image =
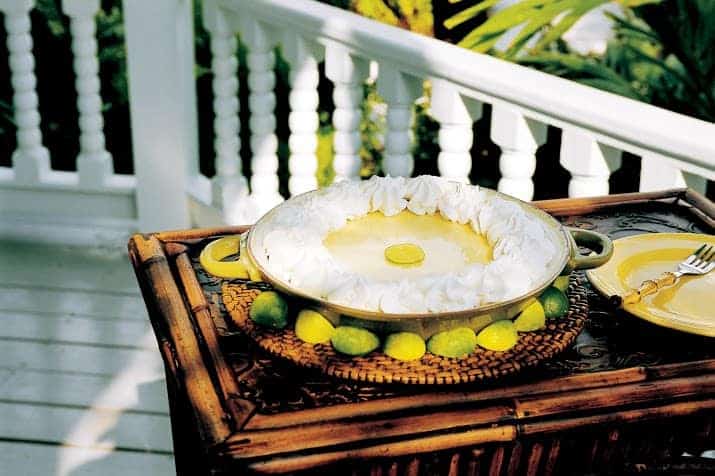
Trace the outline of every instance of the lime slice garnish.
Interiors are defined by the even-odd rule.
[[[408,265],[421,263],[425,258],[425,254],[422,248],[415,244],[411,243],[401,243],[388,246],[384,252],[385,258],[392,263],[402,265]]]

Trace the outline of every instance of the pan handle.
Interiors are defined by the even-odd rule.
[[[613,253],[613,244],[611,240],[608,236],[594,231],[575,228],[567,228],[571,243],[571,255],[565,271],[591,269],[602,265],[610,259]],[[580,254],[578,248],[580,246],[584,246],[592,249],[601,250],[596,254],[584,255]]]

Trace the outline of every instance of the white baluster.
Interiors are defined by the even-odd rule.
[[[438,167],[441,176],[457,181],[468,183],[472,164],[472,160],[470,152],[473,140],[472,123],[481,116],[482,109],[481,103],[473,99],[462,97],[454,86],[444,80],[434,79],[432,83],[431,111],[433,116],[440,124],[438,139],[441,151],[438,156]]]
[[[361,166],[361,159],[359,153],[361,142],[359,131],[359,127],[361,116],[360,105],[363,98],[363,83],[368,73],[368,62],[360,58],[354,57],[345,49],[337,45],[330,44],[326,50],[326,75],[334,84],[333,96],[335,107],[333,114],[334,136],[334,155],[333,166],[335,173],[335,181],[350,179],[358,179]]]
[[[319,102],[318,89],[319,77],[318,64],[321,59],[321,52],[317,45],[298,35],[289,33],[284,36],[283,47],[283,52],[291,64],[290,81],[292,88],[289,97],[290,110],[289,119],[290,136],[289,141],[290,152],[289,165],[290,176],[289,183],[289,189],[291,196],[317,188],[316,174],[318,163],[316,152],[318,143],[317,136],[317,131],[319,124],[317,109]]]
[[[247,62],[248,69],[249,105],[251,116],[249,122],[251,133],[251,151],[252,155],[251,166],[251,190],[256,203],[261,212],[266,211],[282,201],[283,197],[279,193],[278,165],[277,148],[278,142],[275,134],[276,120],[274,113],[276,102],[274,91],[275,83],[274,67],[275,63],[273,36],[266,26],[256,21],[248,19],[242,23],[242,39],[248,47]]]
[[[103,127],[102,104],[100,93],[99,66],[97,55],[96,26],[94,18],[100,7],[100,0],[62,0],[63,11],[70,17],[70,28],[72,36],[72,49],[74,57],[75,85],[77,93],[77,103],[79,114],[80,142],[80,151],[77,161],[80,185],[92,187],[101,187],[113,173],[112,156],[106,151]]]
[[[17,125],[17,147],[12,156],[12,162],[16,180],[22,183],[39,183],[50,170],[49,151],[43,146],[40,126],[40,115],[38,109],[38,98],[36,92],[36,77],[34,73],[34,58],[32,52],[33,43],[30,31],[31,27],[29,13],[34,4],[34,0],[5,1],[1,2],[1,8],[5,13],[4,23],[7,34],[7,45],[9,53],[9,65],[11,73],[11,82],[13,89],[14,118]]]
[[[568,191],[570,197],[580,197],[604,195],[609,194],[609,178],[611,173],[619,168],[621,164],[621,151],[599,143],[592,137],[584,132],[573,130],[564,130],[562,134],[560,158],[560,162],[572,175]]]
[[[639,191],[644,192],[663,190],[667,189],[688,187],[699,192],[704,193],[707,187],[707,178],[692,174],[681,170],[677,168],[665,157],[652,155],[654,156],[643,156],[641,160],[641,167]]]
[[[236,35],[227,24],[225,16],[210,2],[204,2],[203,18],[205,26],[210,35],[213,79],[212,84],[213,91],[215,168],[216,173],[211,182],[213,205],[220,209],[225,220],[229,222],[237,222],[241,209],[247,207],[248,185],[241,169],[240,149],[241,145],[239,134],[240,130],[237,69],[238,63],[236,55],[237,43]]]
[[[545,142],[547,129],[546,125],[527,118],[522,114],[511,108],[499,105],[494,105],[492,110],[491,123],[491,138],[501,148],[500,165],[501,178],[498,184],[498,190],[522,200],[529,201],[533,199],[534,187],[532,177],[536,167],[535,151]]]
[[[414,166],[414,161],[411,151],[411,130],[412,107],[415,100],[422,92],[422,83],[418,78],[401,72],[387,65],[381,65],[378,80],[378,93],[387,101],[387,133],[385,141],[385,153],[383,159],[383,168],[386,174],[393,176],[411,176]]]

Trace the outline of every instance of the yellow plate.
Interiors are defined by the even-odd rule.
[[[715,245],[715,236],[700,234],[676,233],[656,233],[630,236],[614,241],[614,255],[605,265],[587,272],[587,276],[596,289],[607,296],[617,294],[621,295],[637,287],[645,280],[659,276],[662,272],[675,270],[678,264],[704,243]],[[624,305],[624,309],[632,314],[657,325],[695,334],[715,337],[715,271],[703,276],[684,276],[673,286],[667,287],[635,304]]]

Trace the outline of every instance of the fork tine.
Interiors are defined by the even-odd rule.
[[[696,259],[690,262],[691,266],[700,267],[707,263],[705,259],[711,251],[712,247],[705,244],[699,248],[694,256]]]
[[[698,260],[700,253],[706,248],[707,244],[708,243],[705,243],[702,245],[695,251],[689,256],[685,259],[684,263],[686,264],[695,265]]]
[[[705,250],[701,252],[699,258],[690,263],[690,265],[701,270],[701,271],[706,272],[710,266],[710,261],[715,254],[712,250],[714,247],[710,246],[705,249]]]
[[[701,251],[707,247],[707,243],[705,243],[699,247],[691,256],[693,256],[698,257],[701,252]]]

